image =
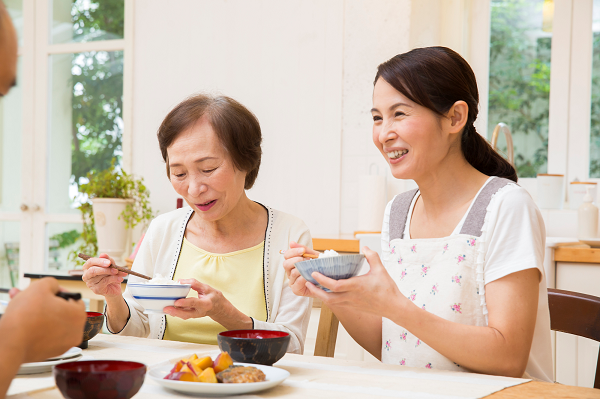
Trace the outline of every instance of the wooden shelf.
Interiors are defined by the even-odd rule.
[[[560,247],[555,249],[554,256],[554,260],[558,262],[591,263],[600,263],[600,248],[578,248]]]
[[[356,253],[360,252],[359,240],[354,238],[313,238],[313,249],[319,251],[329,250],[333,249],[337,252]]]

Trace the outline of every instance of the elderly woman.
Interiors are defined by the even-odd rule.
[[[218,332],[237,329],[264,329],[285,331],[291,335],[288,352],[302,353],[310,314],[311,300],[294,295],[289,285],[278,249],[287,247],[288,241],[297,241],[311,248],[311,236],[305,224],[297,218],[250,200],[244,191],[252,187],[257,177],[261,160],[261,132],[258,120],[249,110],[233,99],[223,96],[195,95],[178,104],[165,118],[158,131],[158,140],[170,182],[177,194],[184,198],[189,206],[161,215],[151,222],[132,269],[151,276],[157,273],[191,285],[190,296],[175,302],[175,306],[164,308],[166,315],[146,315],[127,289],[122,295],[120,287],[124,274],[108,267],[110,261],[105,254],[86,261],[83,278],[89,288],[106,299],[106,318],[109,331],[116,334],[200,343],[215,344]],[[130,276],[128,281],[139,281],[136,277]]]

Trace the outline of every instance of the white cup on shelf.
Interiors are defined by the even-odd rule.
[[[560,174],[537,174],[537,202],[540,209],[562,209],[564,200],[564,175]]]

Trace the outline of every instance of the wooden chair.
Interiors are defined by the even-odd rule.
[[[334,357],[339,321],[335,315],[325,304],[321,304],[321,308],[318,328],[314,353],[314,356]]]
[[[569,291],[554,289],[548,289],[549,306],[550,312],[551,330],[563,332],[591,339],[600,342],[600,298],[593,296]],[[599,354],[596,368],[594,388],[600,389],[600,352]]]

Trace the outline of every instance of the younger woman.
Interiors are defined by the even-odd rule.
[[[552,381],[549,313],[543,265],[545,230],[540,212],[527,192],[516,184],[517,178],[514,168],[494,151],[473,127],[478,111],[478,93],[474,73],[462,57],[447,47],[420,48],[397,56],[378,66],[373,95],[373,141],[388,163],[394,178],[415,180],[419,188],[396,196],[386,208],[382,230],[383,259],[367,248],[363,249],[371,268],[367,275],[336,281],[314,272],[313,278],[333,292],[328,293],[305,281],[294,267],[302,252],[314,252],[293,242],[285,256],[290,285],[296,294],[319,298],[329,306],[355,340],[372,354],[386,363],[435,369],[460,370],[516,377],[530,376],[545,381]]]

